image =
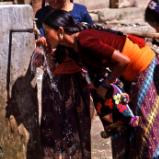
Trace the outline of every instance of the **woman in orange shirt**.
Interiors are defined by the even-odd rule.
[[[75,55],[80,62],[89,72],[92,78],[96,78],[96,75],[100,75],[104,74],[103,70],[108,66],[111,70],[111,74],[105,80],[105,82],[109,83],[113,82],[116,78],[120,77],[122,78],[131,85],[130,93],[131,100],[130,104],[135,114],[141,116],[141,121],[139,126],[130,132],[127,142],[127,150],[124,157],[133,159],[137,158],[141,158],[152,159],[158,146],[159,142],[159,118],[158,120],[159,112],[159,102],[158,98],[159,90],[158,86],[159,84],[159,71],[158,67],[159,61],[155,54],[146,44],[143,40],[137,37],[130,35],[125,35],[121,33],[110,30],[94,30],[91,26],[85,30],[81,31],[82,28],[79,25],[75,24],[69,13],[64,11],[58,10],[47,16],[43,23],[46,39],[52,48],[55,48],[59,45],[63,45],[69,47],[74,50]],[[55,70],[55,74],[59,72]]]

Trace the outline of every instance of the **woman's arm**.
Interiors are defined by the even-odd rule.
[[[112,55],[112,61],[114,64],[111,69],[112,71],[112,72],[106,81],[107,82],[111,83],[111,82],[115,81],[115,79],[121,76],[126,67],[130,62],[130,60],[127,56],[123,55],[120,51],[116,50],[115,49]]]
[[[106,34],[104,31],[103,33],[105,37],[101,37],[101,31],[100,33],[100,37],[98,34],[98,32],[97,32],[86,30],[79,34],[79,43],[81,47],[82,48],[88,50],[84,52],[88,58],[90,55],[90,58],[95,57],[96,57],[97,60],[104,64],[104,61],[106,61],[107,66],[105,67],[111,67],[109,68],[113,71],[112,72],[108,80],[110,81],[110,82],[114,80],[122,75],[125,68],[130,62],[130,59],[126,56],[124,55],[114,47],[113,48],[113,44],[111,45],[105,40],[106,41],[99,39],[102,38],[107,38],[109,39],[109,34]],[[111,42],[109,43],[113,43],[113,41],[111,38],[113,37],[110,37]],[[119,43],[121,42],[120,39],[118,39]],[[115,35],[113,38],[116,38]]]

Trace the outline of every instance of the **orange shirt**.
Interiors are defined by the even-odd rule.
[[[89,29],[81,32],[80,33],[78,39],[80,52],[79,53],[86,67],[93,69],[97,71],[103,67],[110,67],[114,65],[113,61],[111,59],[114,50],[118,50],[130,59],[130,64],[126,67],[125,72],[121,75],[127,80],[134,80],[137,75],[148,67],[155,55],[154,53],[149,46],[146,45],[144,39],[142,40],[141,38],[130,36],[132,38],[128,39],[126,35],[119,34],[113,31],[104,31]]]
[[[148,45],[145,45],[145,46],[141,48],[136,44],[132,42],[132,41],[127,38],[125,42],[125,44],[122,50],[122,53],[128,57],[129,57],[130,61],[130,63],[126,68],[123,74],[123,76],[125,79],[130,81],[135,79],[135,78],[138,74],[146,69],[151,62],[152,60],[155,56],[155,54]]]

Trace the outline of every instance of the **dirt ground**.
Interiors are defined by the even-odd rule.
[[[91,144],[92,150],[92,159],[112,159],[111,143],[110,138],[106,139],[101,138],[100,133],[103,129],[102,125],[99,118],[98,117],[97,115],[93,120],[92,123],[91,136],[91,140],[92,146]]]

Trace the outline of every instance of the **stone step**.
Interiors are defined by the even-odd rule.
[[[143,7],[132,7],[130,8],[121,8],[113,9],[109,8],[93,10],[90,10],[90,13],[92,17],[95,22],[103,22],[115,20],[127,20],[131,22],[133,18],[134,22],[135,21],[141,20],[144,21],[144,14],[145,8]]]

